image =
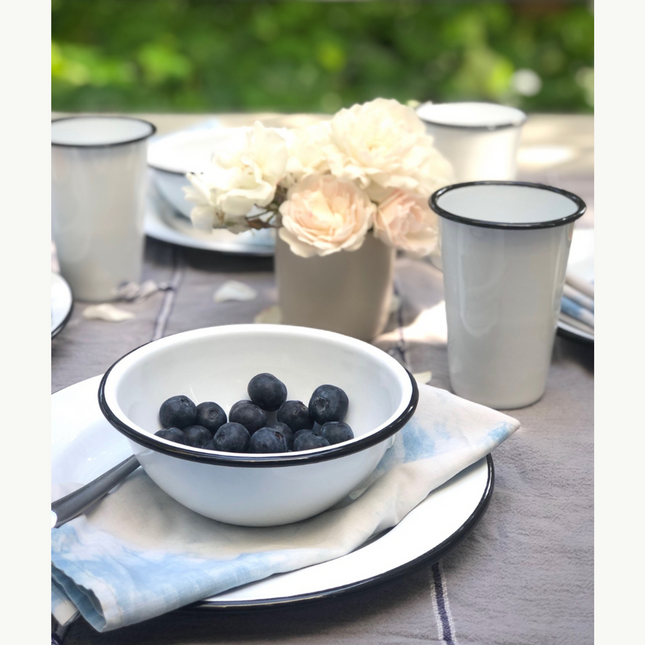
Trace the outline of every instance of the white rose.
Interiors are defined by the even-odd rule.
[[[191,220],[196,228],[209,231],[215,228],[220,228],[224,227],[223,214],[218,212],[211,202],[211,191],[201,175],[188,174],[186,178],[190,181],[191,185],[183,189],[186,199],[196,204],[191,211]]]
[[[336,176],[356,181],[371,194],[371,189],[396,188],[415,192],[428,197],[439,188],[452,182],[452,170],[450,164],[434,147],[432,137],[425,133],[425,127],[412,108],[403,105],[395,101],[380,98],[367,103],[340,110],[330,122],[330,142],[337,149],[328,148],[328,158],[331,171]]]
[[[184,189],[186,198],[197,203],[190,215],[196,226],[205,227],[209,211],[214,227],[226,227],[235,232],[240,232],[249,229],[247,216],[255,206],[266,207],[274,200],[277,185],[286,173],[287,148],[285,139],[275,130],[266,128],[258,120],[252,128],[240,128],[225,150],[215,155],[211,165],[201,173],[186,175],[193,186]]]
[[[395,188],[386,199],[379,204],[374,220],[374,235],[388,245],[419,255],[427,255],[435,248],[438,240],[438,234],[437,217],[428,204],[427,198]]]
[[[288,142],[288,148],[289,158],[287,164],[287,178],[281,184],[288,187],[312,174],[324,174],[329,171],[329,165],[327,159],[327,151],[330,145],[329,132],[329,123],[322,123],[292,130]]]
[[[292,252],[302,257],[323,256],[343,250],[351,251],[359,248],[372,224],[375,206],[364,193],[352,182],[339,179],[331,175],[319,175],[315,174],[307,177],[289,189],[287,200],[279,207],[282,218],[282,227],[279,232],[281,238],[290,245]]]

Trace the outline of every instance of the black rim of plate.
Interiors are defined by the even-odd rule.
[[[296,452],[273,454],[266,454],[209,452],[178,444],[173,445],[164,443],[152,435],[145,435],[119,419],[110,409],[105,396],[105,387],[113,368],[127,356],[156,341],[150,341],[126,354],[118,360],[106,371],[101,380],[98,391],[98,401],[101,412],[112,425],[129,439],[140,445],[166,455],[201,463],[223,465],[233,467],[286,467],[327,461],[359,452],[384,441],[401,429],[412,417],[417,407],[419,395],[416,381],[410,372],[402,366],[410,380],[411,386],[411,397],[404,410],[392,421],[376,432],[354,442],[336,444],[310,452]]]
[[[206,239],[193,236],[182,230],[172,222],[172,218],[179,218],[180,223],[185,220],[186,226],[190,220],[165,199],[158,190],[156,196],[163,206],[159,206],[156,202],[147,212],[144,223],[145,233],[148,237],[186,248],[193,248],[201,250],[224,253],[233,255],[250,256],[261,258],[267,258],[275,256],[275,244],[268,245],[244,244],[237,242],[235,246],[227,242],[223,243],[218,241],[216,236]],[[168,213],[164,213],[163,209],[167,209]]]
[[[443,218],[467,225],[485,228],[509,230],[526,230],[559,227],[573,222],[582,216],[586,210],[586,204],[580,197],[566,190],[538,183],[514,181],[500,181],[486,180],[461,183],[450,185],[439,189],[430,197],[429,204],[433,211]],[[525,187],[553,192],[565,197],[572,201],[576,206],[575,212],[562,218],[542,222],[522,223],[509,223],[480,220],[459,215],[446,210],[438,204],[439,198],[449,191],[467,187],[484,185]]]
[[[65,316],[58,326],[52,330],[51,335],[51,340],[58,335],[68,323],[72,315],[74,308],[74,301],[70,286],[65,282],[70,293],[70,306]],[[62,276],[60,276],[62,280]]]
[[[148,167],[158,172],[184,177],[188,174],[192,173],[194,174],[198,174],[198,171],[190,171],[182,172],[165,168],[162,168],[151,163],[148,163]]]
[[[65,317],[61,322],[51,333],[51,337],[52,339],[58,335],[62,331],[69,321],[72,315],[74,309],[74,305],[73,300]]]
[[[78,144],[58,143],[52,142],[51,146],[74,148],[107,148],[134,143],[147,139],[155,134],[157,130],[155,125],[143,119],[132,117],[123,116],[93,115],[90,114],[86,115],[80,115],[56,118],[50,122],[55,123],[61,121],[76,119],[121,119],[141,122],[151,127],[150,132],[142,136],[127,140],[109,143],[97,144]]]
[[[474,510],[459,528],[449,537],[423,554],[397,567],[379,574],[341,586],[300,595],[267,599],[243,601],[218,601],[216,596],[211,600],[207,599],[187,606],[179,611],[188,612],[209,610],[227,612],[244,612],[254,610],[269,609],[297,604],[315,602],[333,598],[380,584],[406,574],[423,565],[430,566],[438,561],[463,542],[476,526],[488,507],[493,493],[495,474],[492,456],[487,454],[488,478],[481,498]],[[377,542],[388,530],[372,541]],[[357,548],[365,548],[369,543]]]
[[[559,335],[571,340],[577,341],[585,344],[594,345],[594,338],[582,332],[577,330],[563,321],[558,321],[558,326],[557,330]]]

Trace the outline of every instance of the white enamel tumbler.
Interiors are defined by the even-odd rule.
[[[155,126],[141,119],[112,116],[75,116],[52,120],[52,232],[61,273],[69,283],[75,299],[93,302],[115,300],[120,284],[140,281],[143,258],[144,231],[143,227],[147,168],[147,140],[156,130]]]
[[[423,122],[427,133],[433,136],[435,146],[452,165],[455,183],[459,183],[484,180],[515,180],[517,169],[517,154],[522,128],[528,116],[522,111],[516,108],[499,104],[480,102],[455,102],[453,103],[424,103],[416,109],[417,115]]]
[[[586,210],[585,203],[576,195],[554,187],[522,182],[484,181],[450,185],[439,190],[430,197],[430,206],[441,218],[443,270],[448,332],[448,357],[451,385],[456,395],[497,409],[521,408],[536,402],[544,395],[558,319],[568,257],[574,223]]]
[[[485,180],[497,180],[510,181],[516,179],[517,169],[517,155],[523,126],[527,119],[527,114],[517,108],[499,104],[483,102],[461,102],[435,103],[427,102],[419,106],[416,111],[417,115],[423,122],[427,133],[433,137],[435,147],[451,164],[453,171],[453,183],[460,183]],[[441,242],[429,257],[431,261],[437,268],[442,269],[441,250]]]

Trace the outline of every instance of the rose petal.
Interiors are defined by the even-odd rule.
[[[83,312],[83,318],[90,320],[101,320],[111,322],[119,322],[136,317],[134,313],[122,310],[110,304],[104,303],[106,304],[92,305],[85,308]]]
[[[258,313],[254,319],[254,323],[261,324],[282,324],[282,315],[280,307],[276,304],[265,309]]]
[[[218,303],[228,301],[249,301],[255,299],[257,296],[257,291],[248,285],[237,281],[230,280],[223,284],[214,294],[214,301]]]

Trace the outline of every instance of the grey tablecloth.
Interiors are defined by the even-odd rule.
[[[502,645],[590,644],[593,637],[593,346],[557,337],[546,395],[532,406],[511,413],[523,423],[521,429],[495,452],[496,483],[489,509],[470,536],[438,564],[421,566],[403,577],[333,599],[287,608],[228,614],[215,611],[181,611],[117,631],[99,634],[80,619],[61,634],[64,645],[120,644],[295,643],[306,645],[353,643],[364,645],[427,643]],[[197,327],[253,321],[258,312],[277,302],[271,258],[233,256],[179,247],[147,239],[144,278],[173,284],[174,290],[158,293],[143,302],[118,305],[137,314],[132,320],[116,323],[83,319],[84,303],[78,303],[66,328],[52,343],[52,392],[101,373],[126,352],[152,339]],[[429,263],[400,256],[396,265],[396,287],[400,303],[385,333],[374,342],[415,372],[432,371],[432,385],[449,389],[444,320],[439,306],[442,300],[442,274]],[[249,302],[214,303],[213,293],[227,279],[241,280],[259,290],[258,298]],[[588,176],[559,182],[593,204],[593,182]],[[589,215],[580,225],[592,225]],[[544,181],[549,177],[526,177]]]

